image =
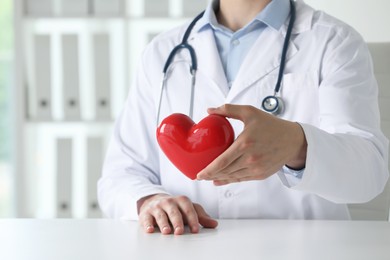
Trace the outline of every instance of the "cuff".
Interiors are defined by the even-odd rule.
[[[285,166],[282,167],[282,168],[277,174],[280,180],[283,184],[285,186],[289,188],[293,187],[297,185],[301,182],[303,174],[304,174],[304,169],[300,170],[294,170]]]

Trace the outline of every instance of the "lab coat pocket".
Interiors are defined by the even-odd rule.
[[[290,73],[284,75],[280,91],[280,95],[285,103],[285,111],[282,116],[284,118],[293,121],[304,123],[309,123],[314,125],[318,125],[319,105],[319,100],[318,93],[319,81],[318,72],[313,71],[302,73]]]

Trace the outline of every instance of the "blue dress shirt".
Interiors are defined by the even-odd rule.
[[[219,0],[214,0],[207,8],[197,27],[199,31],[203,30],[212,29],[214,33],[217,47],[228,84],[230,88],[234,81],[242,63],[251,47],[258,38],[265,28],[269,27],[275,30],[279,30],[289,16],[290,10],[290,5],[289,0],[273,0],[249,23],[246,26],[235,32],[218,23],[215,12],[219,7]]]
[[[269,27],[278,31],[288,18],[290,13],[290,0],[273,0],[250,22],[247,25],[235,32],[224,26],[218,23],[215,12],[219,9],[219,0],[214,0],[207,8],[203,16],[198,22],[196,27],[198,31],[207,30],[213,30],[217,47],[221,61],[229,87],[231,87],[242,64],[248,52],[265,28]],[[302,170],[294,170],[284,166],[283,168],[285,172],[298,178],[301,179],[304,171]]]

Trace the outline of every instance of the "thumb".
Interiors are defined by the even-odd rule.
[[[194,207],[197,213],[198,217],[199,224],[203,226],[205,228],[215,228],[218,226],[218,222],[207,214],[203,208],[203,207],[198,204],[194,204]]]
[[[210,114],[215,114],[223,116],[230,118],[237,119],[245,123],[249,118],[252,115],[254,107],[246,105],[241,105],[225,104],[221,106],[216,108],[210,108],[206,111]]]

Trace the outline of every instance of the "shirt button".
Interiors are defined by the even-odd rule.
[[[241,42],[237,39],[236,39],[232,41],[232,43],[234,46],[238,46],[240,43]]]
[[[224,195],[225,195],[225,198],[230,198],[234,195],[231,191],[227,190]]]

